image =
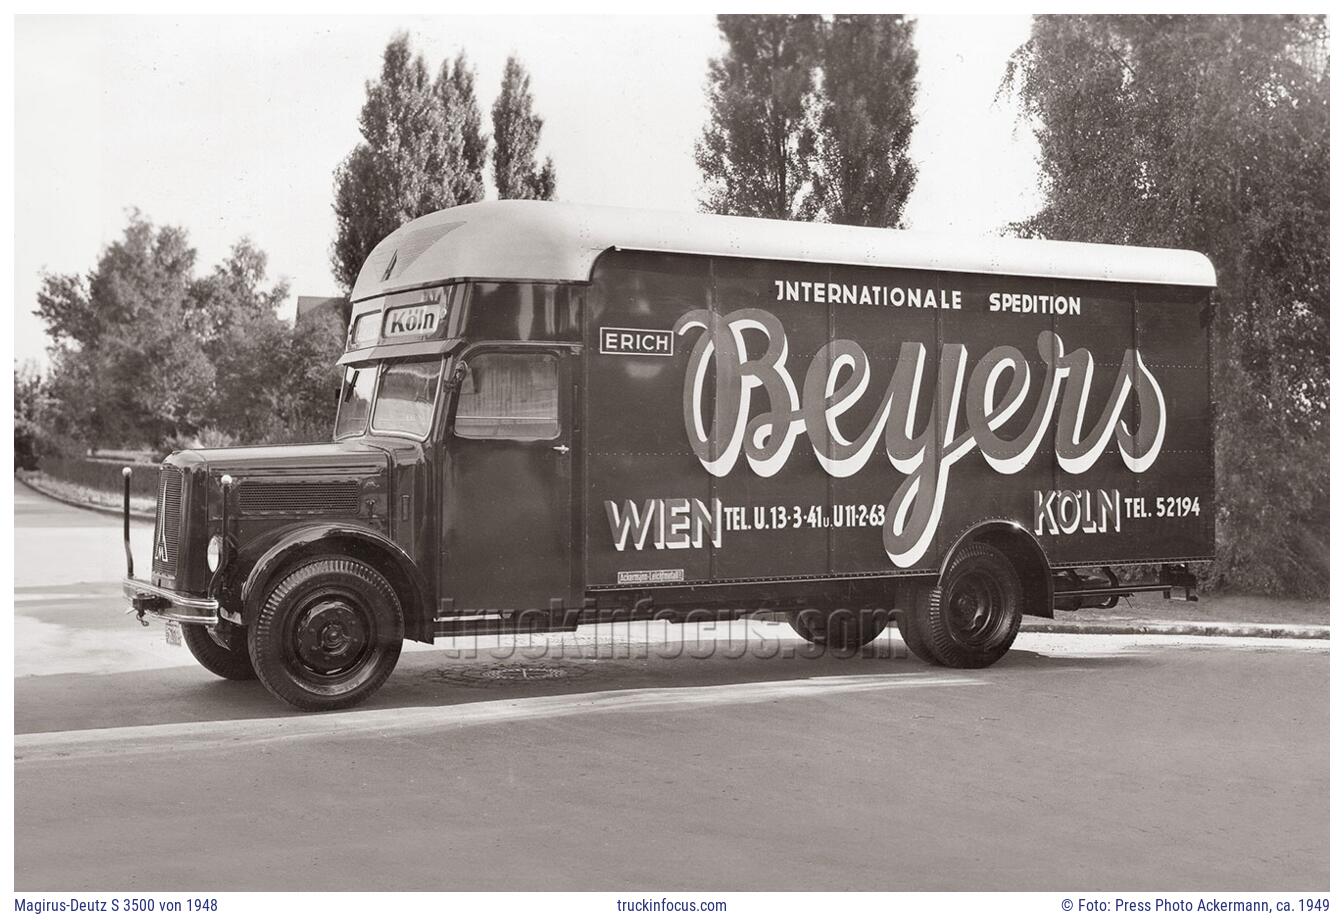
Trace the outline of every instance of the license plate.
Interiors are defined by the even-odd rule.
[[[165,621],[165,639],[169,645],[181,646],[183,643],[181,624],[174,621]]]

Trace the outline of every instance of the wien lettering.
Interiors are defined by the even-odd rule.
[[[623,551],[629,546],[636,550],[644,549],[646,542],[656,549],[683,549],[702,548],[707,540],[714,548],[722,547],[723,525],[723,510],[721,502],[715,499],[708,504],[698,499],[671,498],[646,500],[641,507],[632,500],[626,500],[623,507],[608,499],[604,503],[616,550]]]
[[[696,335],[683,385],[684,424],[689,443],[707,472],[720,478],[730,473],[743,453],[754,474],[770,478],[784,466],[798,436],[806,433],[819,464],[831,477],[849,477],[863,468],[881,444],[890,464],[906,477],[889,502],[882,527],[885,552],[897,567],[914,567],[930,548],[946,497],[950,467],[976,448],[996,472],[1012,475],[1026,468],[1059,412],[1054,454],[1065,473],[1080,474],[1090,469],[1113,440],[1129,470],[1144,473],[1158,457],[1165,435],[1166,413],[1163,392],[1136,349],[1125,350],[1113,387],[1092,430],[1082,431],[1084,412],[1093,385],[1094,361],[1087,348],[1066,352],[1060,337],[1046,330],[1037,337],[1037,351],[1046,368],[1034,407],[1026,403],[1034,367],[1015,346],[993,347],[969,369],[967,348],[960,344],[944,344],[935,369],[923,342],[902,344],[894,372],[876,412],[856,440],[845,439],[836,421],[862,397],[872,383],[868,356],[857,342],[840,338],[824,345],[811,361],[800,388],[784,367],[790,348],[780,320],[766,310],[750,308],[723,315],[704,309],[689,310],[673,327],[677,335]],[[1024,431],[1010,440],[995,433],[1020,411],[1030,412]],[[1136,431],[1121,417],[1131,393],[1137,398],[1139,413]],[[713,366],[714,417],[704,418],[704,393]],[[922,431],[914,430],[920,401],[936,402]],[[764,392],[767,409],[754,417],[748,417],[754,389]],[[640,520],[630,519],[630,531],[648,531],[649,502]],[[764,346],[748,350],[747,336],[757,336]],[[1007,381],[1003,394],[995,399],[1001,379]]]

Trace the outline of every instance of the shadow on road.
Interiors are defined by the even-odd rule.
[[[852,678],[902,675],[969,676],[990,683],[1013,674],[1144,666],[1141,657],[1047,655],[1016,649],[990,669],[962,673],[928,665],[909,654],[894,628],[857,654],[818,650],[776,624],[756,624],[748,630],[688,628],[684,639],[672,632],[658,641],[634,641],[609,633],[605,636],[552,634],[520,640],[531,644],[471,647],[469,639],[450,647],[407,647],[390,681],[361,708],[369,710],[409,707],[444,707],[489,701],[561,696],[599,691],[722,686],[843,677]],[[16,682],[15,731],[21,733],[175,723],[302,716],[270,696],[259,683],[220,680],[199,667],[189,666],[99,674],[59,674],[27,677]]]

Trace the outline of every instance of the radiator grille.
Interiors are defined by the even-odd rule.
[[[336,482],[287,482],[283,481],[269,482],[244,481],[239,488],[238,505],[240,513],[247,515],[314,514],[354,514],[358,513],[359,483],[354,481]]]
[[[165,467],[160,470],[159,490],[153,561],[153,570],[171,575],[176,573],[182,514],[182,472],[177,468]]]

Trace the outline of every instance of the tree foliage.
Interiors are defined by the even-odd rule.
[[[486,161],[487,138],[481,129],[481,113],[475,97],[475,76],[467,61],[464,52],[460,52],[449,70],[446,60],[442,63],[434,88],[442,109],[454,124],[454,138],[460,133],[461,166],[450,178],[454,198],[457,203],[480,201],[484,196],[484,169]]]
[[[53,341],[50,372],[45,388],[44,434],[53,439],[77,439],[102,445],[167,445],[212,426],[239,440],[288,440],[329,428],[338,380],[333,364],[344,341],[338,321],[331,319],[332,329],[294,328],[276,314],[289,295],[285,282],[267,287],[267,256],[244,238],[206,277],[195,277],[195,255],[184,229],[158,226],[134,212],[121,238],[104,249],[94,269],[83,276],[46,274],[41,280],[37,311]]]
[[[215,388],[208,409],[209,426],[225,433],[234,441],[253,442],[324,439],[329,435],[335,394],[339,385],[339,372],[333,365],[345,342],[339,317],[323,312],[294,325],[280,318],[278,311],[288,298],[288,286],[283,281],[267,289],[267,257],[245,238],[234,246],[226,260],[195,284],[198,317],[202,319],[202,344],[215,370]]]
[[[39,459],[44,449],[44,425],[49,417],[51,409],[49,389],[39,369],[31,362],[14,365],[13,393],[14,399],[14,469],[37,469]]]
[[[816,214],[818,203],[804,192],[817,142],[810,114],[815,104],[815,72],[822,54],[823,18],[813,14],[786,15],[720,15],[717,22],[727,46],[722,56],[710,61],[708,92],[711,117],[695,147],[695,158],[707,186],[701,207],[714,213],[810,221]]]
[[[479,132],[470,134],[472,112],[479,112],[470,94],[472,79],[464,58],[450,72],[443,66],[433,82],[423,57],[412,53],[408,34],[396,34],[384,50],[380,79],[366,83],[366,99],[359,116],[360,142],[336,171],[334,208],[338,227],[332,250],[333,272],[349,292],[366,257],[378,242],[402,224],[423,214],[481,198]]]
[[[1319,16],[1037,16],[1030,40],[1014,54],[1005,76],[1004,91],[1015,92],[1039,142],[1044,208],[1015,228],[1025,234],[1089,241],[1189,248],[1209,254],[1218,272],[1214,334],[1219,552],[1213,582],[1258,591],[1324,594],[1328,579],[1328,439],[1329,75],[1327,22]]]
[[[122,440],[139,434],[155,442],[174,431],[198,425],[213,383],[213,371],[197,340],[187,333],[193,318],[192,284],[195,253],[182,229],[170,227],[157,228],[142,216],[134,212],[121,238],[103,250],[96,268],[85,276],[45,275],[40,284],[36,314],[45,321],[54,343],[52,393],[62,407],[62,426],[101,440]]]
[[[245,327],[276,316],[289,294],[288,286],[284,281],[269,289],[264,288],[267,276],[267,256],[245,237],[232,247],[227,258],[208,275],[193,283],[194,311],[192,330],[205,345],[213,358],[219,350],[219,340],[232,329],[240,326]]]
[[[878,226],[898,226],[916,174],[907,152],[914,123],[913,106],[918,63],[912,42],[913,23],[900,15],[837,15],[828,21],[817,15],[730,15],[718,17],[726,52],[710,62],[708,92],[711,115],[694,152],[707,189],[701,207],[715,213]]]
[[[493,159],[494,181],[499,199],[529,199],[550,200],[554,198],[556,179],[554,167],[550,157],[538,168],[536,157],[543,120],[533,112],[533,100],[530,88],[530,77],[517,59],[511,55],[506,63],[499,94],[492,108],[494,144]]]
[[[810,166],[812,206],[829,222],[865,226],[898,227],[917,172],[907,153],[915,121],[913,107],[916,88],[917,56],[912,41],[914,23],[900,15],[837,15],[826,30],[822,59],[822,78],[818,104],[816,156]]]
[[[45,322],[54,341],[85,348],[100,341],[105,334],[135,320],[151,304],[166,302],[185,303],[196,255],[182,230],[171,227],[157,228],[133,210],[122,239],[103,250],[95,271],[86,276],[44,274],[37,299],[36,315]]]

